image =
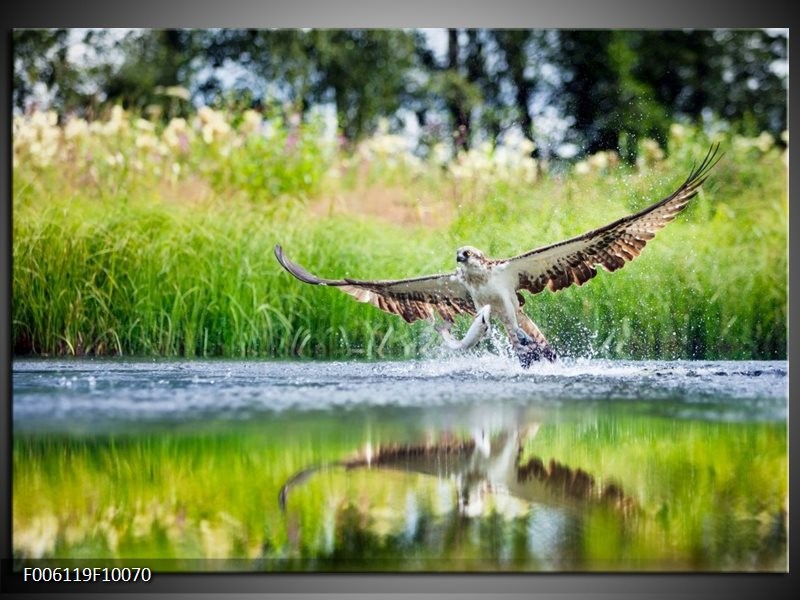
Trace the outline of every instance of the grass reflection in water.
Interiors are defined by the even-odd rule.
[[[614,410],[551,414],[517,431],[484,431],[490,452],[474,447],[483,440],[469,431],[440,431],[400,417],[378,419],[371,413],[291,415],[188,432],[69,437],[55,434],[15,436],[13,447],[14,552],[17,557],[243,558],[243,568],[271,570],[412,570],[785,570],[788,479],[784,423],[731,423],[672,419]],[[373,450],[371,465],[326,467],[292,488],[283,511],[278,503],[281,486],[307,467],[365,457],[367,443]],[[380,448],[403,448],[406,443],[430,449],[417,457],[398,455],[381,465]],[[462,443],[460,452],[441,453],[442,447]],[[519,481],[519,465],[528,469]]]

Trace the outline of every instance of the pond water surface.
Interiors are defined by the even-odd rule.
[[[14,468],[14,552],[18,558],[90,556],[239,560],[247,570],[461,570],[785,570],[788,495],[786,421],[788,408],[787,365],[784,361],[646,362],[568,360],[524,370],[506,358],[474,355],[455,359],[390,362],[319,362],[87,360],[16,360],[13,365]]]

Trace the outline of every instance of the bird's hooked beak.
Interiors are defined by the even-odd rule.
[[[466,252],[462,250],[457,252],[457,256],[456,259],[458,263],[466,263],[468,259],[467,253]]]

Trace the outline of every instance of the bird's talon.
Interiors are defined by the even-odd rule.
[[[526,346],[533,344],[533,340],[522,328],[518,327],[515,332],[521,344]]]

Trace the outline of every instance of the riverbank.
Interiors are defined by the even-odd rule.
[[[565,169],[549,171],[513,147],[483,148],[440,162],[422,160],[401,149],[389,150],[380,135],[355,152],[328,147],[312,124],[291,132],[279,121],[257,135],[241,125],[207,141],[187,123],[162,128],[117,112],[103,127],[76,131],[53,124],[38,124],[53,147],[51,155],[14,144],[12,345],[16,355],[114,355],[204,357],[414,357],[437,343],[429,325],[410,325],[332,290],[306,287],[285,274],[273,258],[272,247],[279,242],[291,258],[326,277],[397,278],[453,270],[455,248],[470,243],[499,258],[574,236],[637,210],[673,191],[705,153],[711,141],[697,132],[675,127],[668,157],[645,152],[638,168],[623,167],[607,152]],[[686,212],[657,236],[634,262],[614,274],[602,272],[585,286],[529,297],[526,309],[562,355],[616,358],[777,359],[786,358],[788,209],[785,156],[780,148],[744,138],[722,136],[724,156]]]

